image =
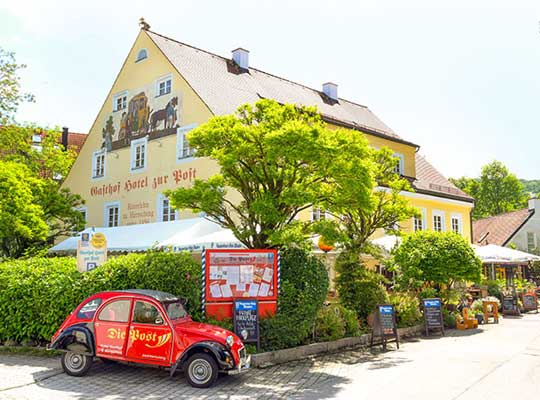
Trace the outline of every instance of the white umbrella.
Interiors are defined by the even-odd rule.
[[[386,235],[379,238],[372,240],[371,243],[377,246],[382,248],[384,250],[389,253],[396,247],[401,243],[401,238],[397,236],[393,235]]]
[[[540,260],[540,257],[532,254],[517,250],[492,244],[487,244],[489,245],[481,246],[473,245],[476,255],[481,259],[483,263],[490,263],[494,264],[505,263],[523,263]]]

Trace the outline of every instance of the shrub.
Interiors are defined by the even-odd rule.
[[[502,280],[488,280],[483,282],[487,287],[488,292],[489,296],[493,296],[499,298],[501,297],[504,289],[506,285],[504,280],[500,279]]]
[[[336,280],[336,285],[339,295],[340,302],[347,308],[356,312],[358,318],[362,320],[366,320],[368,315],[374,310],[377,304],[386,302],[387,298],[386,291],[382,284],[385,280],[381,275],[367,269],[360,263],[359,259],[355,254],[345,253],[338,257],[336,264],[336,271],[340,272]]]
[[[391,293],[389,296],[389,303],[394,304],[395,308],[396,316],[398,327],[408,327],[416,325],[422,320],[422,314],[419,307],[420,306],[418,298],[407,293]]]
[[[278,312],[276,316],[261,320],[260,326],[261,332],[261,347],[266,350],[275,350],[301,345],[312,333],[317,314],[321,308],[328,292],[328,276],[325,266],[320,260],[301,249],[287,249],[281,252],[281,288],[278,303]]]
[[[418,297],[421,299],[434,298],[438,298],[440,295],[436,288],[429,287],[424,287],[419,293]]]
[[[357,336],[360,334],[359,322],[355,312],[346,308],[339,304],[331,304],[330,306],[324,307],[319,311],[316,322],[314,336],[317,341],[327,341],[336,340],[344,337]]]
[[[459,315],[459,313],[453,312],[449,312],[448,310],[444,309],[442,310],[443,314],[443,320],[445,328],[453,329],[456,328],[456,323],[457,315]]]

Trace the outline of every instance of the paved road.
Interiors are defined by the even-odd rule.
[[[517,318],[506,318],[498,325],[484,326],[474,332],[450,331],[445,338],[418,339],[404,343],[400,349],[386,352],[356,350],[254,371],[239,377],[222,377],[214,388],[203,390],[191,389],[180,374],[171,379],[166,371],[148,368],[139,368],[122,365],[105,365],[97,361],[87,377],[73,379],[60,371],[58,360],[26,356],[0,355],[0,399],[7,399],[188,399],[272,399],[279,398],[302,399],[429,399],[447,400],[530,398],[536,397],[540,391],[540,313]]]

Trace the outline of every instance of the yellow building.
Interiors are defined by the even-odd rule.
[[[283,103],[317,106],[323,117],[330,124],[363,132],[373,147],[388,146],[399,159],[399,172],[411,181],[415,193],[403,193],[421,212],[421,217],[403,222],[402,227],[406,232],[415,229],[453,230],[471,239],[470,213],[473,206],[473,200],[450,183],[418,154],[419,146],[400,137],[371,112],[367,107],[338,97],[336,84],[330,83],[322,84],[322,90],[316,90],[253,68],[249,66],[249,51],[240,48],[233,51],[230,59],[179,42],[142,27],[114,83],[91,128],[87,139],[63,186],[81,195],[87,201],[81,212],[85,213],[87,227],[109,227],[175,220],[194,216],[188,212],[175,212],[161,193],[166,190],[189,185],[197,178],[204,179],[218,172],[216,163],[206,158],[196,158],[186,139],[187,132],[215,115],[231,114],[242,104],[255,102],[261,98],[271,98]],[[322,218],[320,210],[308,210],[301,215],[301,219]]]

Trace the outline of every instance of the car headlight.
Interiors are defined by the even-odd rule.
[[[233,345],[234,341],[234,339],[232,335],[228,335],[230,336],[227,336],[226,340],[226,344],[230,347]]]

